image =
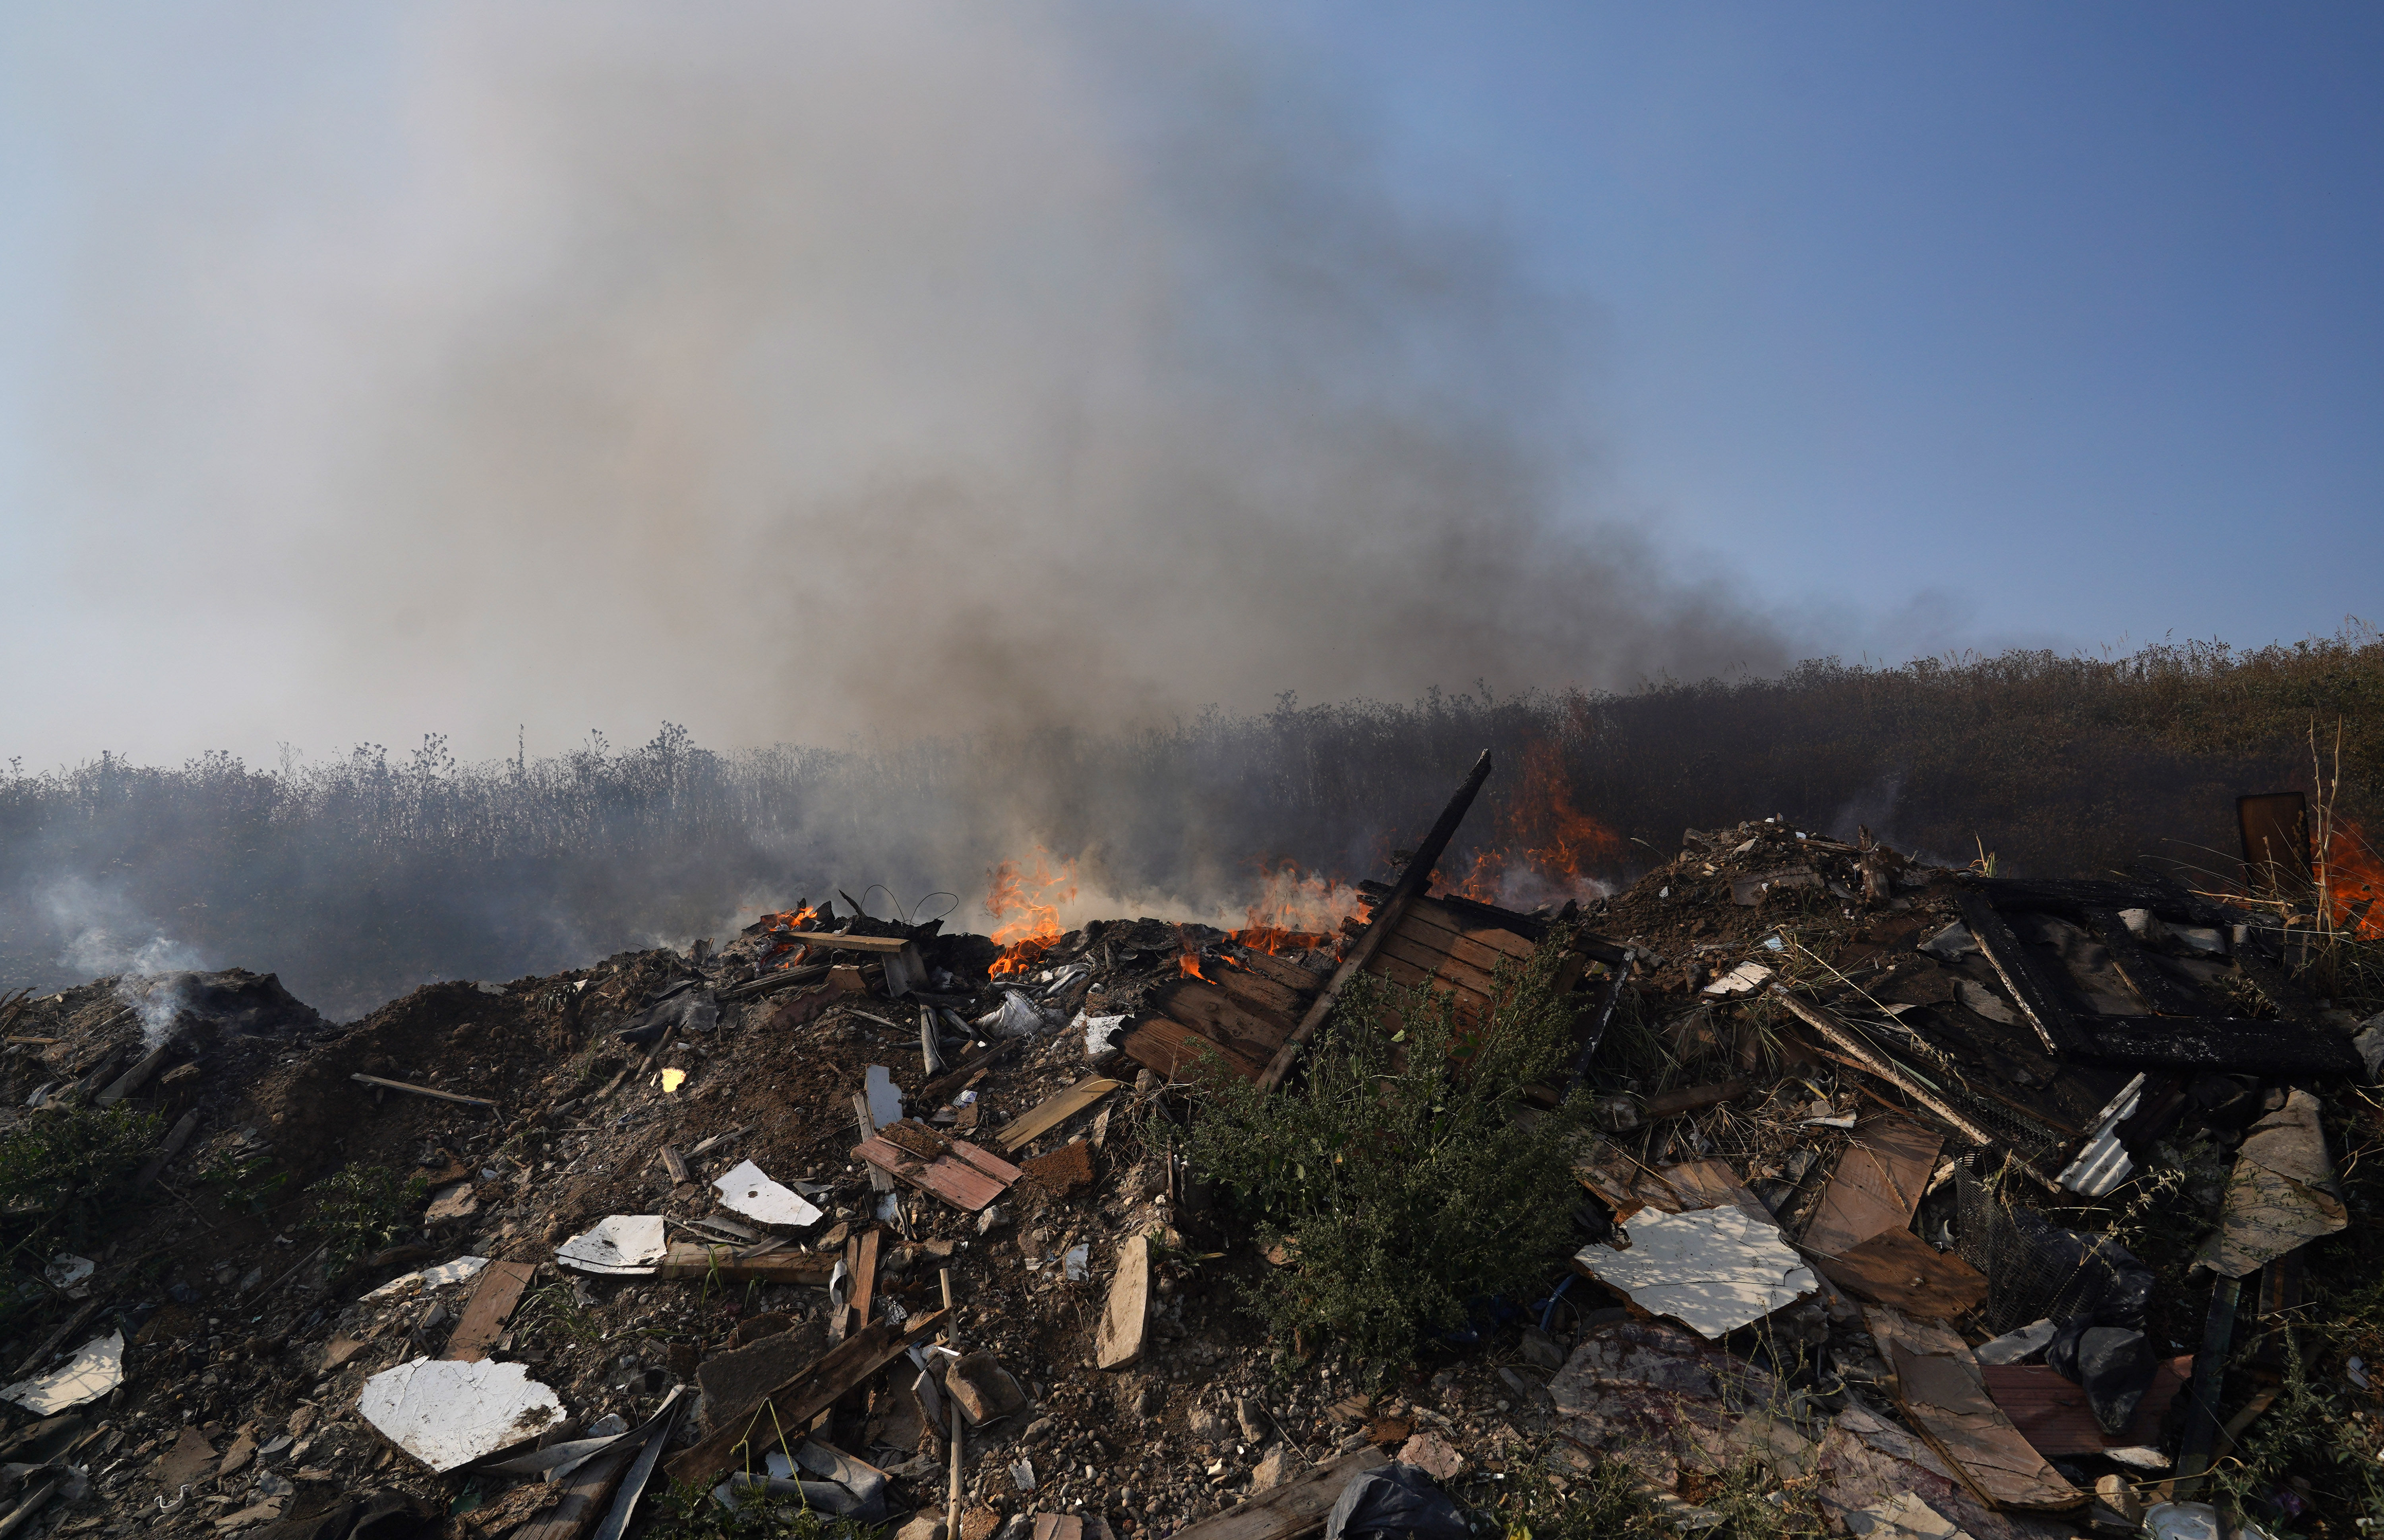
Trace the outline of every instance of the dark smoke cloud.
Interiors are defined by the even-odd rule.
[[[1384,186],[1360,105],[1325,85],[1329,64],[1219,24],[1094,6],[634,7],[420,6],[393,14],[370,81],[352,93],[267,89],[245,138],[175,183],[102,199],[80,386],[63,397],[86,453],[113,597],[213,669],[212,700],[121,677],[112,740],[149,753],[292,740],[313,753],[442,730],[469,755],[492,754],[527,721],[533,750],[676,719],[707,743],[834,742],[1032,727],[1112,727],[1273,699],[1409,698],[1427,686],[1605,686],[1779,666],[1782,638],[1725,591],[1674,580],[1643,537],[1596,519],[1576,314],[1528,279],[1500,231],[1422,211]]]

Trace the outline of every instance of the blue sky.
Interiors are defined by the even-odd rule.
[[[1785,603],[1825,592],[1852,604],[1942,589],[1981,637],[2032,635],[2084,646],[2179,634],[2256,643],[2329,630],[2348,613],[2376,619],[2384,510],[2384,11],[2352,6],[1546,6],[1509,8],[1370,7],[1371,26],[1345,12],[1352,70],[1387,112],[1397,155],[1420,188],[1471,187],[1518,230],[1546,275],[1601,316],[1599,419],[1618,484],[1680,537],[1747,560],[1757,587]]]
[[[1715,664],[1691,644],[1705,612],[1763,657],[2041,645],[2094,651],[2189,636],[2257,646],[2374,618],[2384,546],[2384,13],[2371,6],[1368,5],[1016,8],[1015,24],[956,7],[888,7],[888,23],[788,22],[759,7],[687,7],[665,34],[594,7],[148,7],[25,11],[0,40],[0,547],[15,582],[1,618],[0,754],[52,764],[110,747],[149,758],[453,734],[467,753],[509,751],[517,720],[548,750],[593,725],[629,739],[668,716],[716,742],[967,726],[983,680],[937,696],[932,718],[882,716],[870,690],[819,693],[813,668],[721,682],[786,637],[727,620],[721,577],[787,537],[751,508],[918,472],[922,444],[983,435],[964,463],[1030,503],[1052,483],[994,440],[1054,430],[1046,416],[1004,417],[1017,377],[1146,380],[1135,410],[1086,431],[1105,441],[1173,416],[1185,441],[1214,391],[1148,379],[1177,355],[1114,344],[1167,266],[1254,261],[1145,189],[1167,172],[1105,151],[1154,123],[1211,168],[1274,156],[1298,174],[1226,169],[1225,212],[1346,270],[1397,215],[1426,233],[1399,254],[1397,302],[1435,314],[1406,346],[1349,366],[1415,376],[1404,401],[1468,401],[1528,441],[1496,477],[1563,527],[1633,531],[1654,553],[1617,585],[1669,596],[1610,625],[1643,639],[1585,681]],[[769,146],[798,141],[805,167],[799,218],[736,236],[738,264],[785,242],[788,258],[726,320],[654,289],[624,350],[660,375],[751,365],[747,317],[783,304],[804,309],[787,344],[876,404],[838,428],[839,460],[796,441],[822,403],[801,391],[753,396],[749,436],[721,439],[726,394],[656,394],[584,420],[702,440],[606,531],[616,560],[558,553],[560,529],[522,515],[622,434],[564,420],[600,384],[567,348],[612,319],[617,293],[540,333],[534,318],[647,248],[695,274],[712,260],[686,226],[776,198]],[[1277,603],[1220,627],[1272,644],[1172,631],[1056,694],[1183,710],[1212,677],[1231,705],[1444,685],[1564,683],[1560,641],[1485,615],[1389,668],[1353,664],[1275,626]],[[968,577],[1016,595],[1109,530],[1085,514],[1032,528],[1036,561],[1000,575],[934,542],[902,568],[942,612],[1049,610],[1078,624],[1010,638],[1030,655],[1136,630],[1101,571],[1023,604],[990,600]],[[866,294],[878,269],[937,244],[949,283],[978,296],[914,335],[915,299]],[[1103,468],[1119,505],[1161,507],[1184,475],[1182,444]],[[539,453],[493,461],[480,396],[534,404]],[[1342,498],[1381,497],[1349,451],[1232,491],[1343,482]],[[880,623],[835,607],[886,580],[864,564],[809,594],[823,632]],[[1479,340],[1432,275],[1496,291]],[[683,544],[702,552],[682,595],[639,615]],[[670,507],[688,464],[726,485],[717,506]],[[1266,331],[1286,318],[1274,291],[1221,331]],[[835,250],[838,230],[882,219],[884,246]],[[668,199],[731,168],[719,204]],[[779,49],[786,84],[736,69]],[[902,129],[957,102],[945,137]],[[580,74],[541,73],[546,37]],[[607,180],[651,155],[659,180]],[[836,101],[811,118],[774,96]]]

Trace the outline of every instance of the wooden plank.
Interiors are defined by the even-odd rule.
[[[1941,1253],[1906,1228],[1885,1230],[1833,1256],[1810,1253],[1815,1265],[1831,1280],[1860,1300],[1883,1305],[1918,1319],[1953,1320],[1979,1307],[1988,1296],[1988,1280],[1956,1255]]]
[[[1399,924],[1399,939],[1458,961],[1484,977],[1496,977],[1501,964],[1519,969],[1532,956],[1529,950],[1521,957],[1438,926],[1412,911]],[[1522,942],[1525,948],[1532,943],[1501,929],[1494,934]]]
[[[1000,1157],[966,1140],[955,1138],[950,1141],[950,1149],[955,1156],[987,1175],[1000,1182],[1006,1186],[1020,1179],[1024,1174],[1021,1169]]]
[[[1100,1371],[1121,1368],[1137,1361],[1144,1351],[1149,1301],[1149,1245],[1148,1236],[1136,1235],[1122,1242],[1103,1316],[1097,1330],[1096,1364]]]
[[[1989,1396],[1980,1366],[1966,1349],[1958,1353],[1918,1353],[1899,1340],[1883,1344],[1896,1375],[1895,1397],[1909,1426],[1945,1459],[1979,1499],[1997,1509],[2056,1512],[2081,1506],[2090,1495],[2069,1484],[2026,1439]]]
[[[461,1095],[354,1072],[349,1078],[354,1082],[458,1104],[493,1110],[497,1104],[490,1099]]]
[[[1417,924],[1447,933],[1458,940],[1481,948],[1487,956],[1457,952],[1468,961],[1495,969],[1499,956],[1519,962],[1529,961],[1537,947],[1527,936],[1463,916],[1455,910],[1431,898],[1419,898],[1409,911]]]
[[[1315,1467],[1284,1484],[1211,1518],[1175,1532],[1174,1540],[1286,1540],[1322,1528],[1335,1500],[1353,1476],[1389,1463],[1389,1457],[1371,1445]]]
[[[2211,1001],[2159,966],[2142,948],[2117,912],[2109,909],[2089,909],[2085,916],[2099,941],[2105,946],[2114,967],[2155,1014],[2193,1016],[2225,1013],[2213,1010]]]
[[[903,938],[851,935],[838,933],[794,932],[788,933],[803,943],[814,956],[824,956],[827,951],[841,950],[882,955],[899,953],[911,943]]]
[[[850,1391],[861,1385],[914,1344],[931,1340],[948,1313],[941,1310],[913,1315],[900,1330],[884,1321],[867,1325],[764,1397],[749,1418],[730,1422],[696,1445],[670,1458],[665,1466],[672,1480],[707,1484],[731,1468],[748,1462],[759,1469],[764,1452],[777,1445],[782,1428],[800,1430]]]
[[[1365,967],[1412,903],[1424,894],[1436,864],[1492,769],[1492,756],[1484,750],[1402,872],[1398,881],[1376,910],[1373,922],[1357,938],[1324,989],[1321,991],[1269,1062],[1258,1083],[1271,1092],[1289,1073],[1299,1050],[1338,1002],[1341,990]]]
[[[1285,1040],[1293,1024],[1290,1017],[1245,1005],[1216,986],[1198,978],[1185,977],[1156,991],[1148,999],[1149,1007],[1219,1041],[1264,1045],[1262,1052],[1269,1052]]]
[[[846,1310],[850,1318],[845,1336],[868,1324],[874,1304],[874,1295],[883,1231],[874,1225],[853,1238],[848,1254],[851,1281],[851,1294]]]
[[[1229,961],[1212,961],[1202,977],[1222,989],[1237,1003],[1266,1020],[1281,1019],[1286,1033],[1309,1003],[1309,997],[1301,991],[1287,987],[1255,971],[1238,966]]]
[[[1246,967],[1261,974],[1300,996],[1302,1011],[1315,993],[1328,982],[1329,975],[1298,965],[1279,955],[1245,946],[1237,950],[1236,957]]]
[[[1477,1024],[1487,1016],[1489,1000],[1475,991],[1444,981],[1425,971],[1401,960],[1379,952],[1370,961],[1367,971],[1412,989],[1432,989],[1454,996],[1458,1018],[1468,1025]]]
[[[1494,998],[1496,980],[1444,952],[1416,942],[1402,929],[1385,940],[1379,957],[1399,961],[1418,968],[1438,979],[1487,999]]]
[[[481,1273],[470,1299],[447,1343],[442,1359],[470,1362],[481,1361],[498,1340],[524,1292],[536,1273],[536,1262],[499,1261],[490,1262]]]
[[[1014,1152],[1068,1119],[1086,1110],[1122,1086],[1119,1081],[1099,1076],[1089,1077],[1051,1096],[1001,1129],[995,1138],[1006,1150]]]
[[[674,1184],[685,1184],[690,1180],[689,1171],[685,1159],[674,1146],[664,1145],[660,1151],[660,1157]]]
[[[950,1156],[941,1156],[931,1161],[924,1161],[875,1136],[851,1150],[852,1157],[970,1212],[980,1211],[1001,1195],[1005,1186]]]
[[[1844,1149],[1800,1240],[1804,1248],[1819,1256],[1834,1256],[1888,1230],[1908,1228],[1945,1142],[1943,1134],[1894,1112],[1886,1112],[1860,1123]]]
[[[1702,1158],[1659,1168],[1638,1167],[1629,1192],[1638,1203],[1669,1213],[1732,1205],[1767,1227],[1777,1228],[1775,1216],[1740,1181],[1735,1171],[1723,1161]]]
[[[742,1260],[736,1247],[674,1241],[657,1270],[657,1277],[678,1279],[715,1276],[725,1281],[778,1283],[809,1286],[824,1286],[830,1281],[838,1258],[837,1254],[778,1250]]]
[[[1121,1049],[1135,1062],[1171,1080],[1193,1079],[1206,1065],[1215,1072],[1235,1074],[1246,1080],[1260,1080],[1265,1064],[1216,1043],[1179,1023],[1161,1016],[1143,1021],[1120,1042]]]
[[[2043,1364],[1980,1365],[1988,1394],[2033,1447],[2048,1459],[2101,1452],[2112,1448],[2143,1446],[2159,1447],[2164,1417],[2191,1375],[2193,1356],[2185,1355],[2158,1362],[2153,1380],[2128,1427],[2118,1435],[2105,1434],[2093,1414],[2083,1388]]]

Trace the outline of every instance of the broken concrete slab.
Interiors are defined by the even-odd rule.
[[[123,1382],[124,1336],[120,1331],[87,1342],[65,1365],[49,1373],[15,1383],[0,1390],[0,1397],[22,1407],[37,1416],[49,1416],[105,1397]]]
[[[472,1278],[488,1265],[488,1259],[475,1256],[463,1256],[440,1265],[402,1274],[367,1292],[366,1298],[393,1298],[442,1287]]]
[[[529,1378],[525,1365],[481,1360],[475,1362],[421,1358],[401,1364],[366,1381],[357,1405],[358,1414],[434,1472],[442,1472],[534,1437],[563,1417],[562,1402],[551,1387]]]
[[[668,1250],[664,1220],[661,1215],[611,1215],[556,1248],[556,1262],[571,1270],[597,1275],[651,1276]]]
[[[1774,1225],[1757,1220],[1733,1204],[1669,1214],[1651,1209],[1633,1216],[1627,1227],[1631,1248],[1622,1251],[1598,1242],[1583,1248],[1573,1259],[1576,1269],[1623,1292],[1644,1310],[1679,1321],[1707,1339],[1716,1339],[1818,1291],[1819,1280]]]
[[[800,1194],[769,1177],[756,1163],[748,1159],[712,1183],[723,1207],[762,1223],[800,1229],[818,1223],[822,1212]]]

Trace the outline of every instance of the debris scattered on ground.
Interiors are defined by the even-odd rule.
[[[2143,875],[2056,882],[1944,868],[1769,819],[1698,832],[1624,892],[1513,911],[1433,882],[1468,789],[1397,873],[1312,933],[1124,918],[1000,941],[800,901],[719,947],[631,951],[550,978],[428,985],[344,1027],[324,1022],[261,975],[171,975],[129,987],[173,1026],[156,1037],[115,979],[16,1004],[1,1066],[10,1136],[71,1131],[108,1161],[90,1190],[27,1186],[3,1212],[25,1242],[8,1341],[19,1533],[556,1540],[659,1534],[666,1506],[797,1503],[914,1540],[1256,1540],[1460,1532],[1523,1495],[1618,1490],[1653,1524],[1724,1533],[1757,1508],[1833,1534],[1999,1540],[2287,1521],[2299,1489],[2235,1477],[2299,1384],[2323,1383],[2370,1465],[2384,1431],[2367,1358],[2308,1359],[2310,1259],[2361,1241],[2363,1129],[2384,1124],[2354,1034],[2384,1035],[2356,971],[2324,975],[2297,913]],[[1571,1025],[1570,1067],[1518,1100],[1502,1130],[1568,1118],[1567,1239],[1534,1292],[1474,1298],[1419,1339],[1413,1366],[1361,1362],[1335,1341],[1267,1328],[1238,1306],[1249,1283],[1314,1260],[1289,1232],[1266,1242],[1184,1155],[1183,1129],[1221,1085],[1294,1096],[1322,1021],[1360,976],[1438,995],[1463,1035],[1495,1030],[1502,990],[1533,966]]]

